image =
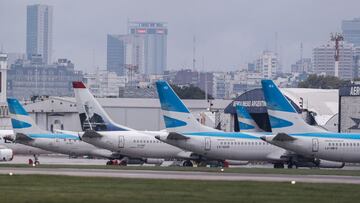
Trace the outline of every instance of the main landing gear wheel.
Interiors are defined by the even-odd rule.
[[[284,164],[282,163],[275,163],[274,166],[274,168],[284,168]]]
[[[32,155],[34,156],[34,160],[33,164],[38,165],[40,165],[40,162],[38,158],[38,155]]]
[[[193,167],[193,165],[191,161],[190,160],[186,160],[183,164],[184,167]]]

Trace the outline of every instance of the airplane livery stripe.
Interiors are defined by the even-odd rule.
[[[66,134],[57,134],[53,133],[55,134],[28,134],[29,137],[35,139],[35,138],[39,138],[56,139],[67,139],[80,140],[78,136]]]
[[[306,137],[323,138],[340,139],[349,139],[360,140],[360,134],[341,133],[302,133],[296,134],[296,133],[294,134],[288,134],[291,136],[297,137],[297,136],[302,137]]]
[[[243,133],[239,133],[235,132],[236,133],[222,132],[189,132],[187,133],[183,133],[181,134],[192,136],[198,136],[211,137],[215,137],[232,138],[238,138],[255,139],[261,139],[258,137]]]

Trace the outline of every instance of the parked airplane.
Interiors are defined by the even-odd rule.
[[[312,157],[304,156],[300,154],[288,150],[287,153],[287,160],[288,168],[292,168],[293,166],[298,167],[311,167],[332,168],[339,168],[344,167],[342,163],[335,162],[331,162],[324,160],[314,160]],[[248,112],[245,107],[238,105],[236,107],[240,127],[242,124],[245,129],[245,131],[249,131],[256,132],[263,134],[264,136],[269,135],[273,135],[270,133],[262,131],[255,121]]]
[[[81,141],[77,135],[69,134],[57,134],[53,133],[40,129],[19,102],[15,99],[8,98],[7,100],[13,129],[16,137],[15,141],[22,144],[39,148],[48,151],[71,155],[72,156],[81,156],[86,155],[98,157],[102,157],[111,159],[119,157],[118,155],[108,150],[98,148],[92,145],[85,142]]]
[[[187,159],[183,163],[184,166],[188,166],[192,165],[189,159],[199,159],[199,157],[193,153],[167,144],[160,141],[155,138],[155,135],[167,133],[164,131],[138,131],[121,125],[114,122],[105,111],[91,93],[82,82],[73,82],[73,86],[82,127],[85,132],[81,137],[82,140],[100,148],[107,149],[138,160],[146,163],[161,164],[166,159]]]
[[[263,80],[262,85],[270,119],[271,126],[276,135],[271,135],[263,136],[262,139],[270,143],[288,150],[290,150],[311,158],[320,165],[323,163],[319,159],[329,160],[328,164],[333,165],[343,166],[344,164],[338,162],[360,162],[360,134],[338,133],[329,132],[319,127],[307,124],[301,116],[271,80]],[[324,165],[327,161],[323,161]]]
[[[21,155],[29,155],[34,157],[34,161],[37,165],[38,164],[40,163],[38,159],[39,155],[44,154],[51,154],[52,152],[47,151],[37,148],[21,144],[15,142],[15,138],[14,131],[12,130],[0,130],[0,161],[10,161],[12,160],[14,156]]]
[[[160,140],[183,149],[186,150],[192,151],[198,154],[216,159],[225,160],[266,161],[273,163],[276,168],[284,167],[284,165],[287,161],[287,154],[285,150],[265,142],[260,139],[261,134],[254,132],[239,133],[237,132],[224,132],[200,124],[194,117],[166,81],[157,81],[156,85],[159,97],[163,116],[166,128],[171,133],[155,136]]]

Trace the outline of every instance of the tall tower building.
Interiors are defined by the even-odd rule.
[[[332,40],[326,44],[313,48],[313,69],[314,73],[321,75],[326,75],[335,76],[335,44]],[[353,58],[354,54],[354,50],[353,45],[345,42],[340,43],[340,51],[338,75],[339,79],[352,79],[354,76],[353,68],[354,68],[353,64],[354,60]]]
[[[7,91],[7,58],[7,54],[1,53],[0,51],[0,105],[6,103]]]
[[[107,70],[117,73],[117,75],[122,76],[126,74],[126,68],[131,67],[135,67],[137,71],[143,72],[141,71],[144,70],[144,39],[136,35],[112,35],[108,34],[107,39]]]
[[[26,51],[28,59],[31,59],[31,57],[36,55],[39,56],[40,54],[44,64],[48,64],[51,63],[52,41],[52,26],[53,10],[52,6],[36,4],[37,5],[31,5],[27,6],[27,23],[26,46]]]
[[[344,36],[344,40],[355,45],[356,46],[360,46],[360,18],[356,18],[352,20],[343,20],[342,23],[341,27],[342,31],[342,35]]]
[[[8,61],[7,54],[1,53],[0,51],[0,129],[11,129],[11,124],[10,122],[8,108],[6,100],[7,96],[7,72],[8,68],[7,63]]]
[[[167,35],[168,31],[166,23],[154,22],[128,22],[128,29],[129,35],[133,36],[134,41],[141,41],[136,43],[140,49],[143,49],[143,67],[139,67],[140,73],[145,74],[163,74],[167,67]]]
[[[118,75],[124,75],[125,71],[125,63],[126,52],[125,54],[126,45],[125,41],[126,35],[112,35],[108,34],[107,37],[107,70],[113,72],[114,72]]]
[[[277,54],[273,52],[269,51],[264,51],[261,56],[257,59],[256,64],[256,70],[262,73],[262,77],[267,79],[271,79],[276,76],[277,71],[278,73],[278,68],[279,66]]]

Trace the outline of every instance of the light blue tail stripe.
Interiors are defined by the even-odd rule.
[[[12,127],[15,129],[19,129],[28,128],[32,126],[32,125],[26,122],[17,120],[18,119],[11,119]]]
[[[240,130],[246,130],[255,129],[255,127],[251,125],[241,122],[239,122],[239,126]]]
[[[186,122],[176,119],[166,116],[162,116],[164,117],[164,120],[166,128],[173,128],[177,127],[186,126],[187,124]]]
[[[272,116],[269,115],[269,119],[271,127],[272,128],[280,128],[289,127],[293,125],[293,123],[289,121],[282,119]]]
[[[236,111],[238,115],[238,118],[240,115],[240,117],[253,120],[253,119],[248,112],[245,107],[244,107],[240,105],[236,105]]]

